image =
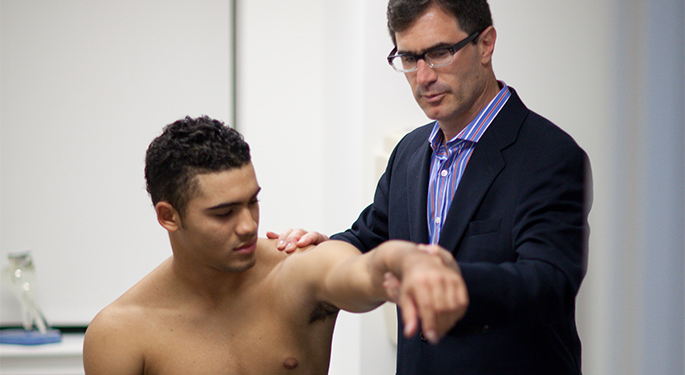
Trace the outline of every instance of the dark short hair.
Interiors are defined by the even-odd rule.
[[[389,0],[387,8],[387,15],[388,29],[394,45],[396,45],[395,33],[404,31],[410,27],[430,6],[434,4],[438,6],[448,13],[455,16],[461,29],[468,34],[478,31],[481,32],[493,24],[491,14],[487,0]]]
[[[145,169],[146,186],[154,205],[161,201],[167,201],[183,216],[188,203],[195,193],[197,188],[196,175],[204,173],[217,172],[242,167],[251,161],[249,147],[240,133],[217,120],[203,116],[196,118],[186,117],[166,126],[162,134],[153,140],[147,149]]]

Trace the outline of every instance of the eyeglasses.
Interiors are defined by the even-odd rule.
[[[446,47],[438,47],[430,49],[421,54],[404,53],[396,54],[397,46],[392,50],[387,58],[389,64],[398,72],[404,73],[416,71],[418,61],[422,59],[427,63],[430,68],[437,68],[451,64],[454,60],[454,55],[465,46],[479,36],[479,32],[476,31],[454,45]]]

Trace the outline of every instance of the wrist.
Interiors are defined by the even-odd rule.
[[[410,269],[413,263],[419,260],[415,255],[420,255],[416,244],[407,241],[399,240],[389,240],[380,245],[377,250],[383,272],[389,272],[401,279],[404,271]]]

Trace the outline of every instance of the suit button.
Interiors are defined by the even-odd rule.
[[[428,341],[423,334],[423,332],[420,332],[419,335],[420,340],[424,342],[427,342]]]

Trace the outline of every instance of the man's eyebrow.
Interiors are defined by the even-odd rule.
[[[211,211],[223,209],[228,208],[239,205],[239,202],[225,202],[227,203],[222,203],[215,206],[210,207],[205,210],[207,211]]]
[[[232,207],[238,205],[243,204],[243,202],[241,201],[236,201],[232,202],[226,202],[210,207],[206,208],[206,211],[211,211],[223,209]],[[253,200],[257,198],[257,196],[261,191],[261,187],[259,187],[256,192],[252,196],[249,200]]]

